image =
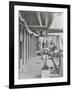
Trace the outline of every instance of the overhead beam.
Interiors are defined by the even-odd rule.
[[[47,28],[48,21],[48,17],[46,13],[45,20],[45,24]]]
[[[37,16],[40,26],[42,26],[42,22],[40,14],[40,12],[36,12]]]
[[[48,31],[46,26],[42,26],[32,25],[27,26],[33,31],[37,31],[35,30],[39,31],[37,30],[42,31],[47,30],[47,33],[63,33],[63,29],[54,29],[56,28],[52,29],[48,29]],[[19,24],[23,27],[25,28],[25,25],[20,22]]]
[[[28,27],[46,27],[46,26],[34,25],[28,25]],[[23,26],[24,27],[26,26],[21,22],[19,24]]]

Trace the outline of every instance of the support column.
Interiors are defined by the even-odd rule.
[[[28,50],[29,52],[28,48],[29,50],[28,45],[28,32],[27,34],[27,40],[26,45],[27,43],[26,47],[27,45],[27,62],[28,60],[28,55],[29,53]]]
[[[23,65],[24,55],[23,56],[24,50],[24,49],[23,45],[24,47],[23,42],[23,28],[20,28],[19,35],[19,67],[20,69]]]
[[[59,48],[59,36],[56,36],[57,48],[58,50]]]
[[[26,30],[24,28],[24,65],[26,62]]]

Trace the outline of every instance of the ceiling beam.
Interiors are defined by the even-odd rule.
[[[36,12],[37,16],[40,26],[42,26],[42,22],[40,14],[40,12]]]
[[[45,24],[47,28],[48,21],[48,17],[46,13],[45,18]]]

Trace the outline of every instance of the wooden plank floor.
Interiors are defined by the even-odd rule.
[[[29,61],[23,66],[21,71],[19,73],[19,79],[26,79],[37,78],[41,78],[41,73],[43,65],[43,59],[42,61],[41,56],[34,56],[29,59],[31,60],[27,60]],[[51,67],[53,66],[53,62],[50,60],[46,60],[48,61],[47,64],[50,68]],[[52,74],[53,76],[51,77],[56,77],[53,75],[57,75],[55,71],[51,72],[54,74]]]
[[[40,79],[41,75],[41,70],[43,66],[43,61],[42,61],[40,56],[36,56],[36,57],[29,58],[31,59],[29,60],[28,61],[23,67],[19,74],[19,78],[21,79],[34,78],[38,78],[39,77]]]

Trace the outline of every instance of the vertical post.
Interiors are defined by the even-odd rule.
[[[24,27],[24,65],[26,62],[26,31]]]
[[[28,35],[26,31],[26,53],[27,51],[26,55],[26,59],[28,62]]]
[[[26,64],[27,62],[27,29],[26,32],[26,48],[25,46],[26,50]]]
[[[31,37],[30,39],[30,33],[29,35],[29,59],[31,56],[31,49],[30,51],[31,40],[30,41]]]
[[[29,58],[29,32],[28,34],[28,60]]]
[[[59,49],[59,36],[56,36],[56,37],[57,49]]]
[[[23,34],[24,32],[24,38],[23,36],[24,42],[23,41],[24,44],[24,65],[25,63],[25,28],[24,30]]]
[[[59,75],[62,76],[63,74],[63,60],[62,62],[63,58],[61,54],[59,56]]]
[[[22,27],[22,65],[24,65],[24,31]]]
[[[23,45],[23,28],[21,26],[19,33],[19,68],[21,68],[23,64],[23,59],[24,57],[23,52],[24,54]]]
[[[21,57],[20,52],[20,26],[19,29],[19,70],[20,68],[20,55]]]

